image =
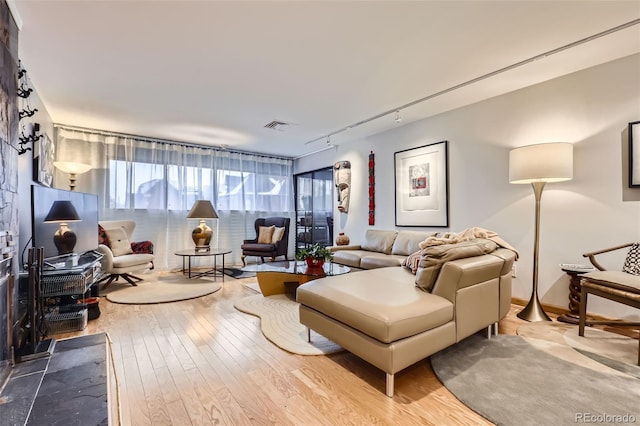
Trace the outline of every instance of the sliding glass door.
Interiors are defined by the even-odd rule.
[[[315,243],[325,246],[332,245],[333,237],[333,167],[329,167],[294,175],[296,208],[296,251]]]

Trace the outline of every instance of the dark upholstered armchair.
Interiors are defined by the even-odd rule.
[[[273,262],[277,256],[284,256],[287,261],[290,218],[280,217],[271,217],[269,218],[260,218],[256,219],[255,224],[256,238],[249,240],[245,240],[241,246],[242,254],[241,258],[244,266],[246,256],[253,256],[260,257],[264,263],[264,257],[269,257]]]

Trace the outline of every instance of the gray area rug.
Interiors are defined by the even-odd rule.
[[[489,339],[480,335],[474,335],[432,356],[431,362],[436,375],[453,394],[467,406],[498,425],[574,425],[578,423],[589,423],[583,419],[603,416],[598,424],[622,423],[623,416],[634,419],[631,423],[640,421],[640,380],[629,375],[605,373],[586,368],[556,357],[531,345],[528,341],[519,336],[500,335]],[[547,346],[556,344],[547,341]]]
[[[517,330],[517,334],[539,349],[548,352],[552,355],[581,366],[608,373],[629,375],[640,379],[640,369],[637,365],[638,347],[638,340],[619,334],[590,327],[585,328],[584,337],[578,336],[578,325],[555,322],[533,322],[521,325]],[[555,343],[549,346],[549,342]]]
[[[216,292],[222,288],[221,282],[217,282],[207,278],[197,278],[189,279],[180,275],[166,275],[155,274],[151,275],[138,275],[145,280],[137,282],[137,286],[132,286],[125,282],[115,282],[108,286],[106,290],[101,290],[101,296],[105,296],[110,301],[114,303],[127,304],[146,304],[167,303],[191,299],[201,297]]]

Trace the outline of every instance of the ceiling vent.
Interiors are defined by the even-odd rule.
[[[279,131],[284,131],[291,125],[288,123],[283,122],[275,120],[263,126],[266,128],[271,129]]]

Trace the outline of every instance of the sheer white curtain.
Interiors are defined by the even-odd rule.
[[[77,190],[97,194],[99,198],[99,220],[130,219],[137,221],[133,240],[150,240],[154,242],[157,268],[174,269],[182,266],[181,258],[173,254],[176,250],[193,248],[190,231],[197,225],[198,220],[187,220],[186,216],[197,198],[211,200],[220,218],[207,221],[214,231],[211,247],[232,249],[232,255],[225,258],[227,263],[240,263],[242,240],[255,237],[254,222],[257,217],[283,216],[293,218],[294,204],[293,199],[292,160],[143,138],[97,131],[81,130],[60,126],[56,127],[57,161],[81,161],[91,165],[92,170],[78,178]],[[57,187],[66,188],[67,176],[56,175],[54,183]],[[290,250],[292,255],[294,233],[290,232]]]

